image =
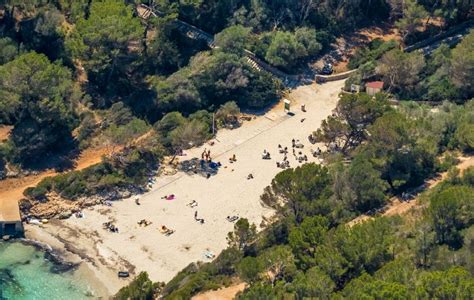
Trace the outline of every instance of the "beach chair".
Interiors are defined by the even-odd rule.
[[[239,217],[234,215],[235,216],[227,216],[226,218],[229,222],[233,222],[239,219]]]
[[[195,208],[194,207],[198,206],[198,202],[194,200],[193,201],[187,204],[185,204],[191,208]]]
[[[215,254],[208,250],[204,252],[204,256],[209,259],[213,259],[215,258]]]

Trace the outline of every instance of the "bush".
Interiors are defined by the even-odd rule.
[[[100,163],[79,171],[75,171],[43,179],[36,187],[25,190],[24,195],[35,200],[41,200],[45,199],[47,193],[53,191],[57,193],[62,197],[70,200],[74,200],[80,197],[96,194],[102,192],[108,192],[118,188],[142,187],[146,184],[150,170],[156,169],[159,160],[163,154],[159,146],[135,148],[126,148],[123,153],[114,156],[106,159]]]
[[[358,48],[353,56],[350,60],[348,66],[350,69],[354,69],[366,63],[375,61],[382,57],[383,54],[397,47],[398,43],[394,40],[392,40],[385,42],[380,39],[375,39],[366,47]]]
[[[149,278],[147,272],[141,272],[129,285],[122,288],[119,291],[113,298],[117,300],[150,300],[154,299],[154,295],[155,295],[159,288],[159,283],[153,283]]]

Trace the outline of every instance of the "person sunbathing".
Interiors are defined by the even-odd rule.
[[[198,207],[198,202],[195,200],[192,201],[186,205],[192,208],[196,207],[197,205]]]
[[[235,216],[230,217],[232,216],[228,216],[226,217],[227,221],[232,222],[233,222],[239,219],[239,217],[234,215]]]
[[[166,195],[160,198],[163,199],[169,200],[173,200],[175,199],[175,195],[173,194],[169,194],[171,195]]]
[[[161,233],[165,235],[166,236],[168,236],[174,233],[175,231],[169,228],[168,228],[164,225],[162,225],[159,230],[160,232]]]

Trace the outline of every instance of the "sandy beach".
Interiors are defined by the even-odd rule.
[[[179,157],[181,161],[200,156],[204,148],[210,149],[213,160],[221,162],[222,166],[217,174],[208,179],[199,175],[190,175],[180,172],[174,175],[158,177],[149,192],[139,196],[140,205],[135,204],[134,197],[114,202],[112,206],[97,206],[84,210],[84,218],[71,217],[65,220],[53,220],[44,226],[26,225],[26,237],[46,243],[59,250],[70,260],[80,262],[92,272],[94,278],[107,288],[108,295],[114,294],[129,281],[117,278],[117,272],[125,270],[137,275],[140,271],[147,271],[153,281],[168,281],[178,272],[192,262],[201,261],[211,261],[204,255],[207,250],[217,255],[227,246],[226,237],[234,224],[225,218],[234,215],[248,219],[259,227],[263,217],[271,216],[273,211],[263,207],[259,199],[264,189],[281,169],[276,167],[276,161],[281,161],[283,156],[278,153],[277,144],[290,148],[288,157],[291,168],[300,165],[293,157],[291,149],[291,138],[300,140],[304,145],[302,152],[307,155],[309,161],[318,161],[310,153],[310,149],[314,149],[319,145],[311,145],[306,137],[319,127],[322,120],[326,118],[336,106],[338,95],[344,82],[339,81],[318,85],[301,86],[288,96],[292,101],[292,117],[283,111],[282,105],[278,105],[267,113],[243,124],[240,128],[233,130],[219,130],[213,146],[208,144],[186,151],[186,156]],[[120,229],[117,234],[102,229],[102,223],[111,221]],[[162,224],[176,231],[167,237],[158,231]],[[151,225],[143,228],[136,223],[142,219],[152,221]],[[263,160],[261,156],[264,149],[271,153],[272,160]],[[203,225],[194,220],[196,210],[199,218],[206,220]],[[161,198],[173,193],[176,199],[169,201]],[[235,154],[238,161],[231,164],[228,159]],[[186,205],[194,200],[199,204],[193,208]],[[299,110],[302,103],[306,105],[307,113]],[[251,172],[254,178],[248,181],[247,177]]]

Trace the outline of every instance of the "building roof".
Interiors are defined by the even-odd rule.
[[[384,84],[383,81],[375,81],[371,82],[368,82],[366,85],[366,87],[378,89],[382,89]]]
[[[14,201],[6,199],[0,199],[0,222],[14,222],[21,221],[19,206],[17,201]]]

